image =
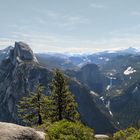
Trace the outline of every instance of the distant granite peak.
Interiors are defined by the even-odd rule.
[[[13,52],[11,52],[14,60],[14,64],[16,60],[17,61],[20,62],[25,61],[31,61],[38,62],[34,54],[33,53],[33,52],[29,46],[29,45],[23,42],[15,42],[15,46],[13,50]]]

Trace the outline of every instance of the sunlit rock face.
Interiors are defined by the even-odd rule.
[[[37,60],[34,54],[33,53],[33,52],[29,46],[29,45],[23,42],[15,42],[15,46],[13,50],[11,50],[10,55],[12,56],[13,60],[13,64],[17,63],[15,62],[28,61],[32,61],[37,62]]]

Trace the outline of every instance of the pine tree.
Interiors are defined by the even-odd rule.
[[[46,97],[43,93],[44,91],[44,87],[39,84],[39,85],[36,86],[35,92],[30,92],[28,96],[23,97],[18,103],[17,106],[18,111],[18,115],[23,122],[27,125],[41,125],[43,122],[43,118],[45,114],[46,116],[46,113],[44,113],[47,109],[46,110],[47,104],[47,100],[48,102],[47,95]]]
[[[68,87],[67,84],[66,80],[63,74],[57,69],[54,72],[54,76],[52,81],[49,87],[50,89],[50,94],[49,98],[51,103],[51,107],[50,112],[52,121],[58,121],[64,119],[71,121],[75,121],[79,119],[79,113],[77,111],[77,104],[74,99],[74,97],[71,92],[70,92]]]

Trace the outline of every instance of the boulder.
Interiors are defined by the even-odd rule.
[[[0,140],[45,140],[45,133],[36,131],[36,130],[31,128],[18,125],[10,123],[8,123],[0,122]]]

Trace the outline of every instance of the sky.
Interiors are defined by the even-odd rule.
[[[34,52],[44,53],[47,52],[70,53],[92,53],[107,50],[113,50],[124,49],[130,47],[140,49],[140,0],[0,0],[0,50],[10,45],[14,45],[14,41],[22,41],[30,45]]]

